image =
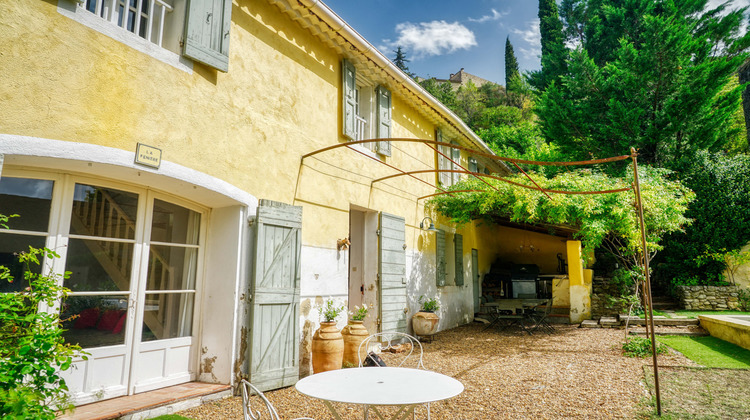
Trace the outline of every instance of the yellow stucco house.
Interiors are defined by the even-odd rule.
[[[46,262],[44,270],[73,273],[64,285],[73,291],[60,309],[65,317],[78,316],[66,325],[68,341],[80,343],[91,355],[65,374],[76,404],[143,392],[193,380],[233,385],[246,376],[265,390],[289,385],[310,371],[310,339],[319,322],[317,308],[329,297],[352,307],[364,303],[374,307],[366,323],[370,331],[408,330],[420,295],[440,297],[440,330],[471,322],[478,308],[482,277],[500,256],[513,254],[516,264],[538,263],[542,272],[555,272],[560,254],[567,260],[568,276],[555,284],[556,302],[570,308],[572,323],[586,317],[589,281],[584,280],[578,241],[504,226],[474,224],[458,227],[424,209],[424,197],[459,180],[458,166],[477,173],[507,173],[507,167],[489,157],[491,150],[457,117],[435,100],[319,0],[19,0],[0,3],[0,214],[20,214],[0,236],[0,263],[13,267],[12,254],[31,245],[56,249],[61,258]],[[401,138],[437,140],[458,148],[395,140]],[[403,170],[421,172],[382,180]],[[425,230],[433,220],[439,232]],[[12,286],[1,285],[0,292],[13,292]],[[380,139],[369,143],[350,143],[364,139]],[[532,244],[536,253],[522,253]]]

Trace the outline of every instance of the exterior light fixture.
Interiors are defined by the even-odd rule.
[[[420,229],[425,230],[429,232],[436,232],[439,230],[437,229],[436,229],[432,219],[429,217],[425,217],[420,223]],[[429,224],[426,223],[427,220],[429,220]]]

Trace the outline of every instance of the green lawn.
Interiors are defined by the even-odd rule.
[[[711,336],[658,336],[656,340],[678,351],[694,362],[706,367],[717,368],[750,369],[750,351],[739,346]]]
[[[153,418],[153,420],[190,420],[189,418],[174,414],[167,414],[169,415],[164,415]]]

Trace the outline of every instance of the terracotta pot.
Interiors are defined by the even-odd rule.
[[[439,318],[434,312],[430,312],[418,311],[412,318],[412,325],[415,335],[420,336],[430,336],[435,334],[438,330]]]
[[[314,334],[312,341],[312,358],[313,372],[318,373],[342,368],[342,364],[344,348],[344,341],[340,332],[336,326],[336,322],[321,322],[320,328]]]
[[[354,367],[359,366],[360,358],[358,352],[360,345],[369,335],[367,330],[362,321],[349,320],[348,325],[343,328],[341,332],[344,342],[343,365],[345,367]],[[363,349],[362,357],[364,357],[367,353],[366,349]]]

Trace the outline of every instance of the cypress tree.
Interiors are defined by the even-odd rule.
[[[538,15],[540,22],[541,46],[541,71],[533,73],[530,79],[530,83],[539,90],[543,90],[552,82],[558,80],[566,71],[566,59],[567,51],[565,47],[563,32],[563,26],[559,16],[557,4],[555,0],[539,0],[539,8]]]
[[[639,149],[639,162],[674,168],[682,160],[691,161],[699,150],[718,151],[737,135],[738,126],[733,122],[740,103],[741,86],[736,83],[736,71],[749,55],[750,35],[741,33],[742,22],[746,20],[746,8],[727,13],[720,5],[716,10],[704,11],[708,0],[664,0],[657,2],[650,0],[589,0],[589,18],[585,23],[585,40],[579,49],[571,53],[568,65],[568,76],[563,76],[562,83],[551,86],[540,95],[537,112],[545,137],[560,147],[561,151],[572,159],[599,158],[627,154],[631,146]]]
[[[505,81],[506,89],[510,88],[512,84],[512,80],[520,76],[517,58],[516,58],[513,47],[508,37],[506,37],[505,54]]]

